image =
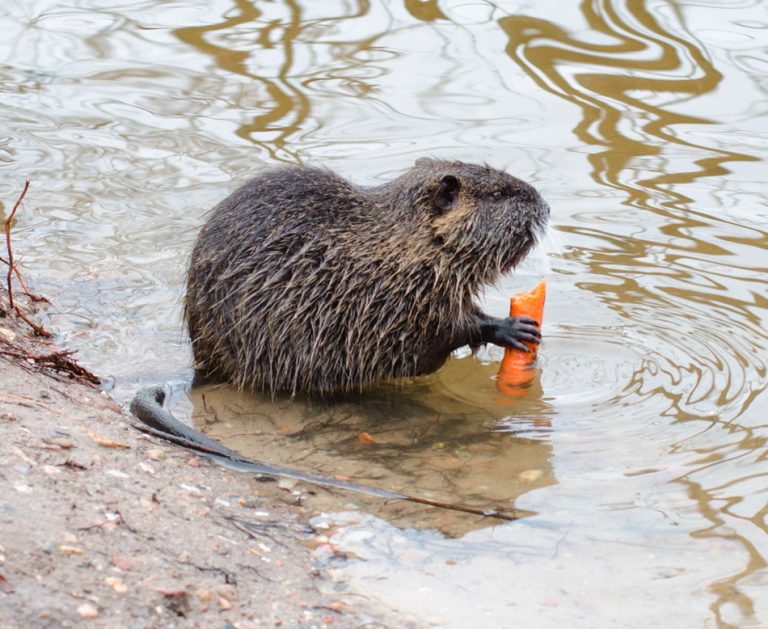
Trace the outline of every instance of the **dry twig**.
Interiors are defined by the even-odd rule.
[[[8,266],[7,283],[9,304],[12,309],[15,309],[13,294],[12,280],[14,268],[13,252],[11,242],[11,223],[18,208],[21,204],[25,195],[29,187],[29,181],[25,181],[25,185],[4,225],[6,237],[6,245],[8,258],[7,262]]]
[[[11,237],[11,223],[29,188],[29,181],[25,181],[24,188],[15,203],[12,210],[4,224],[4,229],[6,237],[7,260],[2,260],[8,265],[7,282],[8,299],[10,308],[15,311],[17,315],[31,327],[37,335],[47,338],[53,337],[51,333],[43,327],[33,322],[26,316],[15,302],[14,298],[12,280],[14,274],[16,275],[24,293],[34,301],[48,301],[46,298],[30,293],[14,261]]]

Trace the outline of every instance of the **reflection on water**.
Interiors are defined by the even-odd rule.
[[[274,401],[238,393],[228,387],[205,387],[192,392],[195,422],[205,432],[254,458],[301,469],[311,469],[332,477],[340,475],[375,487],[478,509],[513,513],[516,498],[524,492],[555,483],[549,460],[552,451],[548,441],[551,428],[545,403],[534,417],[517,416],[518,401],[501,398],[495,391],[492,375],[496,366],[482,367],[470,358],[451,362],[439,375],[404,385],[382,386],[363,395],[348,395],[332,401]],[[473,529],[499,524],[497,520],[407,503],[374,501],[366,497],[343,496],[345,502],[332,501],[322,492],[309,503],[318,511],[327,511],[352,500],[367,511],[377,513],[400,526],[433,527],[454,537]],[[499,416],[507,418],[500,430]]]
[[[765,503],[746,513],[724,513],[715,505],[732,500],[730,482],[741,482],[743,460],[737,467],[719,466],[717,482],[710,478],[713,459],[760,459],[765,451],[765,439],[757,439],[753,427],[737,421],[765,389],[768,364],[768,334],[756,324],[757,295],[765,289],[766,231],[703,208],[689,190],[700,191],[697,180],[729,175],[728,163],[758,160],[755,156],[733,150],[733,145],[692,141],[676,131],[676,125],[713,125],[716,121],[700,115],[695,103],[686,114],[686,104],[717,89],[723,78],[686,23],[684,14],[673,6],[654,13],[643,3],[591,2],[581,6],[590,31],[588,40],[574,37],[558,24],[536,18],[508,17],[499,22],[511,39],[506,51],[543,88],[579,106],[583,114],[573,133],[585,142],[601,148],[589,156],[594,182],[622,192],[622,205],[636,210],[646,225],[627,240],[627,221],[617,229],[577,224],[567,230],[608,244],[582,258],[600,283],[592,286],[604,301],[633,321],[633,333],[653,339],[652,352],[628,382],[628,389],[646,399],[663,391],[669,407],[658,410],[676,419],[706,418],[705,428],[724,427],[714,448],[709,434],[687,436],[673,447],[698,454],[678,480],[696,500],[708,523],[691,534],[698,538],[724,537],[743,546],[753,567],[766,568],[764,557],[754,551],[765,542]],[[713,609],[721,622],[724,606],[737,606],[745,618],[755,613],[750,597],[735,594],[749,569],[712,584],[716,599]],[[758,526],[739,526],[738,520]]]
[[[0,169],[0,198],[9,203],[26,177],[33,185],[14,233],[35,289],[53,298],[50,322],[93,370],[113,375],[116,397],[124,400],[141,384],[171,380],[181,388],[190,380],[190,356],[180,323],[180,300],[188,251],[207,210],[248,174],[278,161],[323,163],[362,183],[381,182],[423,155],[490,162],[536,184],[550,203],[562,248],[540,252],[483,296],[486,309],[501,316],[513,291],[531,287],[545,270],[549,284],[540,375],[524,399],[500,399],[492,381],[501,352],[494,347],[453,361],[434,378],[324,405],[259,400],[224,390],[194,392],[195,422],[253,456],[461,503],[517,506],[535,514],[511,525],[318,493],[317,509],[357,509],[356,513],[326,518],[338,545],[368,560],[326,565],[339,586],[365,592],[447,626],[520,624],[602,626],[768,625],[768,536],[766,532],[768,367],[768,213],[765,177],[768,18],[760,0],[681,3],[668,0],[594,0],[501,4],[452,0],[325,2],[222,0],[173,3],[145,0],[129,5],[83,0],[67,4],[33,0],[0,9]],[[429,605],[411,594],[429,588]],[[441,530],[405,531],[392,524]]]

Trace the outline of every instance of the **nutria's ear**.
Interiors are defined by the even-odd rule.
[[[453,208],[458,200],[459,192],[461,184],[458,178],[452,175],[445,175],[440,180],[439,186],[435,196],[435,205],[442,213]]]

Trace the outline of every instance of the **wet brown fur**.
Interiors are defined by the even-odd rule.
[[[285,166],[256,176],[214,208],[195,245],[189,269],[185,311],[198,374],[228,381],[242,388],[271,392],[318,393],[356,389],[380,381],[435,372],[457,346],[481,343],[480,312],[473,300],[481,287],[516,265],[528,252],[546,222],[549,210],[535,189],[520,180],[488,166],[422,159],[397,179],[375,188],[358,187],[328,170]],[[448,207],[442,194],[447,182],[459,186]],[[494,190],[503,192],[501,200],[491,197]]]

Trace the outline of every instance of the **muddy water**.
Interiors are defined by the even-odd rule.
[[[205,429],[250,454],[430,497],[528,514],[515,524],[325,495],[316,505],[336,514],[319,519],[339,548],[367,561],[322,557],[330,586],[380,597],[427,623],[449,626],[719,626],[767,625],[768,379],[768,215],[766,173],[768,11],[760,0],[679,2],[664,1],[424,2],[141,2],[30,0],[4,3],[0,11],[0,197],[7,207],[28,178],[32,188],[13,237],[35,289],[53,299],[48,322],[94,371],[110,375],[114,396],[124,401],[142,384],[168,380],[182,388],[191,378],[189,349],[180,322],[183,274],[189,249],[206,210],[247,175],[275,162],[321,162],[365,184],[382,181],[423,154],[490,162],[536,184],[553,207],[553,234],[517,273],[488,288],[483,300],[491,313],[503,315],[508,294],[547,276],[549,288],[540,373],[524,397],[499,397],[493,382],[499,351],[459,356],[432,378],[324,405],[261,400],[220,389],[197,392],[177,408]]]

